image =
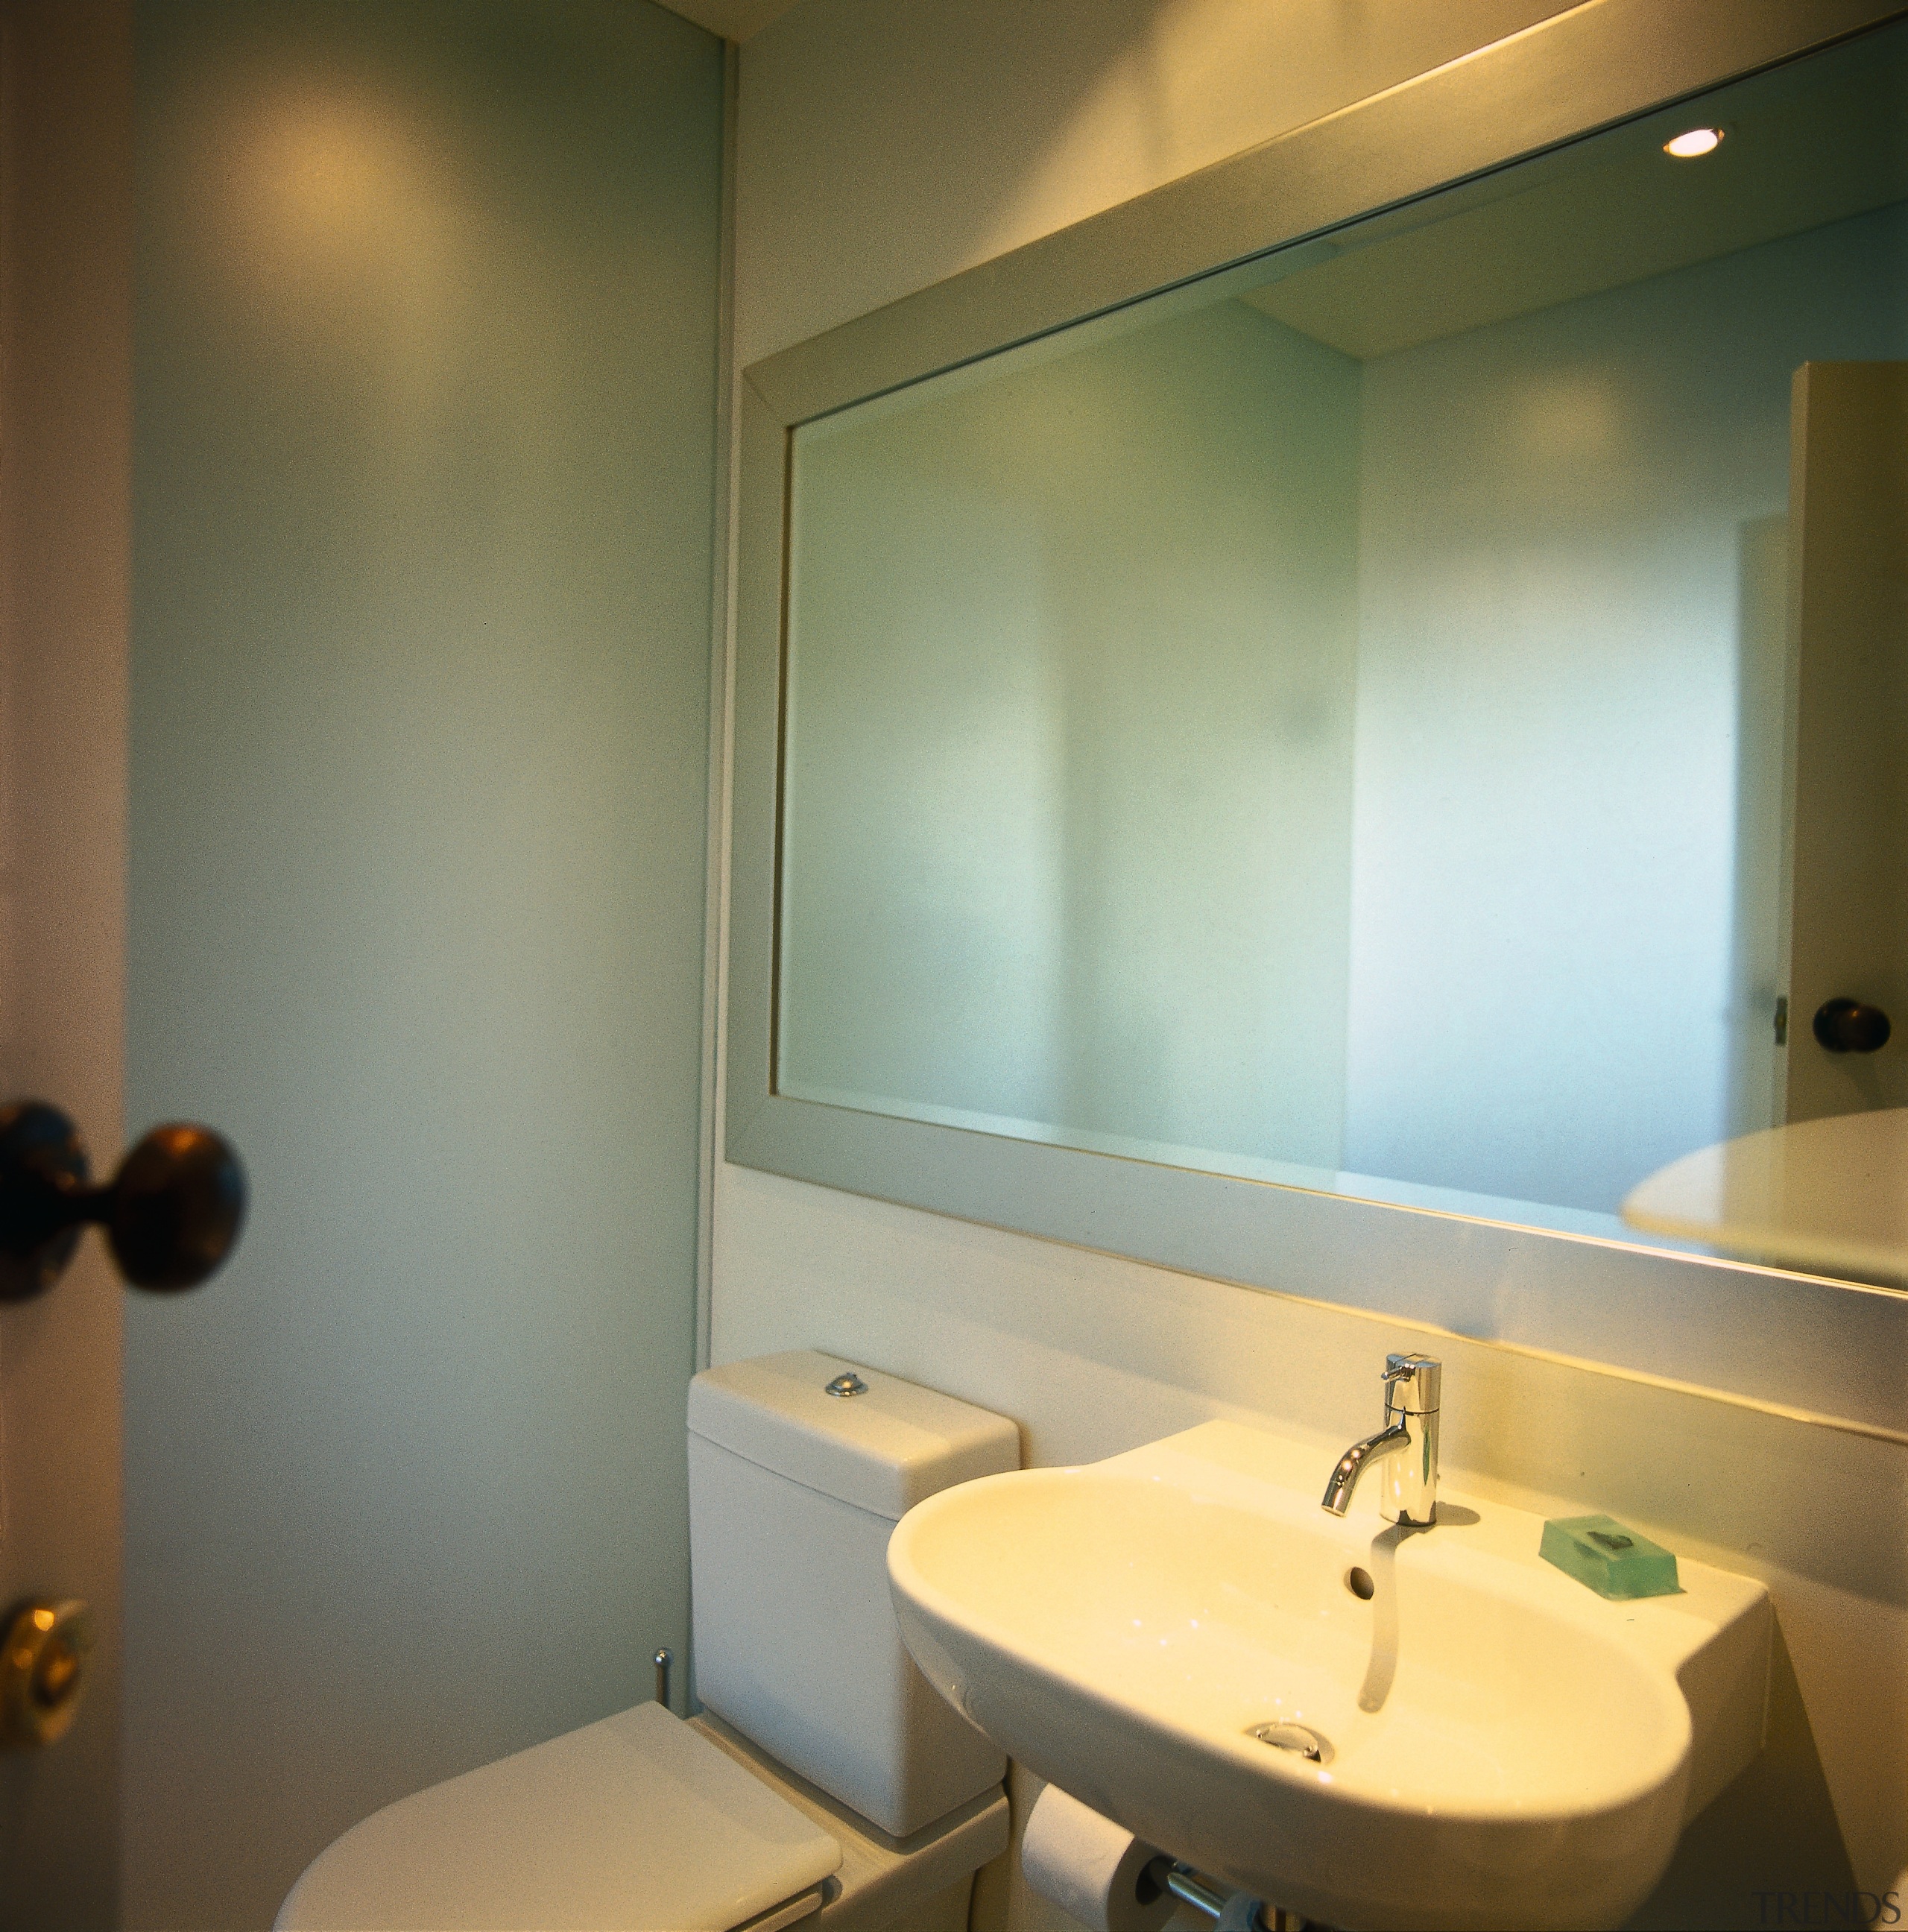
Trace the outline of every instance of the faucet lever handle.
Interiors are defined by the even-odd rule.
[[[1388,1355],[1382,1379],[1384,1388],[1386,1416],[1435,1414],[1440,1409],[1442,1365],[1438,1360],[1417,1354],[1394,1353]]]

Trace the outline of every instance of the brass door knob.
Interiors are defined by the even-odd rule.
[[[19,1606],[10,1618],[0,1652],[0,1744],[14,1749],[40,1748],[58,1741],[70,1727],[77,1710],[86,1682],[86,1660],[94,1641],[92,1612],[82,1600],[31,1600]]]

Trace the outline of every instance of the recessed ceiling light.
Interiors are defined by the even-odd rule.
[[[1721,129],[1712,127],[1700,127],[1687,130],[1665,143],[1664,152],[1676,158],[1694,158],[1711,154],[1719,146],[1724,136]]]

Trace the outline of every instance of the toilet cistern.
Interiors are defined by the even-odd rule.
[[[1345,1515],[1360,1474],[1373,1457],[1384,1458],[1387,1466],[1386,1492],[1379,1508],[1384,1519],[1409,1527],[1430,1527],[1436,1521],[1442,1364],[1435,1359],[1418,1354],[1394,1353],[1388,1355],[1383,1376],[1384,1426],[1379,1432],[1351,1446],[1335,1464],[1322,1500],[1322,1508],[1336,1516]]]

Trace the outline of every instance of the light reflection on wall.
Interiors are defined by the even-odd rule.
[[[311,305],[361,298],[367,292],[442,286],[458,186],[403,103],[340,82],[327,88],[305,80],[271,83],[237,104],[222,99],[202,123],[194,179],[206,219],[206,260],[231,296],[267,307],[276,320],[316,319]]]

